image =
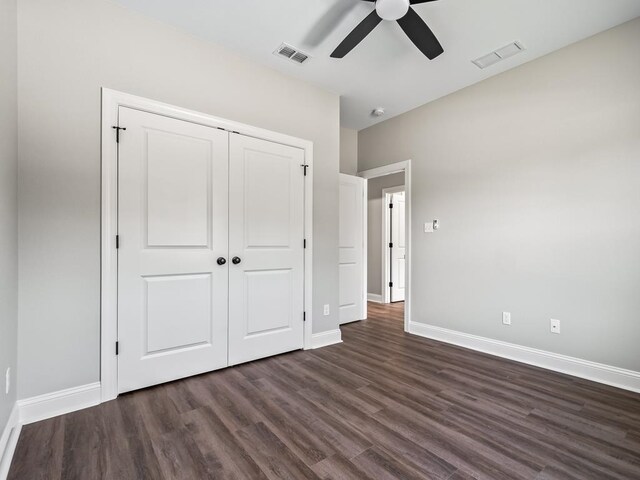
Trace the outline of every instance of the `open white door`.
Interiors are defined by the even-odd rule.
[[[390,247],[391,269],[391,278],[390,301],[393,302],[405,301],[405,271],[406,259],[405,224],[405,192],[398,192],[391,195],[391,204],[394,207],[390,209],[391,221],[390,237],[389,241]]]
[[[119,351],[118,370],[118,391],[125,392],[227,366],[227,322],[228,264],[218,265],[218,257],[226,258],[228,249],[228,132],[127,108],[119,107],[119,123],[126,126],[126,135],[122,135],[119,145],[119,177],[118,324]]]
[[[364,224],[365,214],[365,200],[366,180],[350,175],[340,174],[339,193],[339,318],[340,324],[366,319],[366,291],[365,256],[366,228]]]
[[[229,361],[232,365],[301,348],[303,347],[304,273],[304,150],[232,133],[230,137],[230,228],[229,232],[230,244]]]

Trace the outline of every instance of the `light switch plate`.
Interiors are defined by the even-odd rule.
[[[424,223],[424,232],[427,233],[433,233],[434,231],[434,227],[433,222],[428,222]]]

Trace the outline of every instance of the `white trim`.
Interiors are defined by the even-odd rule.
[[[367,296],[367,300],[371,302],[378,303],[383,303],[383,301],[382,296],[378,294],[368,293]]]
[[[305,305],[306,316],[303,345],[304,349],[313,348],[312,332],[313,316],[312,293],[313,236],[313,143],[309,141],[182,108],[105,88],[102,89],[101,159],[102,163],[101,184],[102,189],[101,206],[101,366],[102,402],[116,398],[118,394],[117,371],[117,358],[115,354],[115,344],[117,337],[117,256],[115,246],[115,237],[117,230],[117,149],[112,126],[118,125],[118,109],[122,106],[215,128],[221,128],[248,136],[303,149],[305,162],[309,166],[305,180],[305,235],[306,239],[305,260]]]
[[[364,320],[368,319],[368,310],[367,306],[368,294],[368,181],[364,180],[363,183],[363,200],[362,198],[363,206],[362,210],[363,220],[362,227],[363,231],[362,234],[363,244],[362,267],[362,275],[363,280],[362,285],[362,294],[363,298],[362,307],[360,318]]]
[[[338,327],[338,329],[328,331],[314,334],[312,336],[312,349],[320,348],[325,347],[331,345],[342,343],[341,335],[341,331]]]
[[[313,262],[313,174],[314,170],[313,165],[313,143],[308,141],[298,141],[302,143],[300,147],[305,150],[305,164],[309,165],[307,172],[305,187],[305,196],[304,227],[306,243],[304,262],[304,297],[305,320],[303,345],[305,350],[311,348],[312,342],[313,306],[313,274],[312,270]]]
[[[392,202],[390,198],[393,193],[405,192],[405,185],[400,186],[390,187],[382,190],[382,199],[383,203],[382,208],[382,253],[382,270],[381,287],[383,303],[387,304],[391,302],[391,288],[389,285],[391,275],[389,267],[391,262],[389,246],[391,232],[390,213],[389,204]],[[406,233],[405,237],[409,236]]]
[[[640,393],[640,372],[633,371],[555,353],[514,344],[421,323],[410,322],[409,333],[482,352],[550,370]]]
[[[97,405],[101,403],[101,386],[100,382],[97,382],[85,385],[49,393],[17,401],[20,413],[20,422],[24,425],[72,412]]]
[[[411,160],[404,161],[398,162],[395,163],[359,172],[357,175],[363,178],[368,179],[376,178],[396,173],[406,172],[406,168],[410,168],[411,164]],[[405,181],[406,184],[406,178]]]
[[[405,280],[404,324],[404,330],[409,332],[409,327],[411,320],[411,290],[412,284],[411,280],[412,276],[411,247],[411,202],[412,198],[411,193],[411,160],[407,160],[360,172],[357,174],[367,180],[396,173],[404,172],[405,176],[405,219],[406,241],[406,257]]]
[[[7,477],[13,456],[18,440],[21,428],[21,424],[19,420],[19,408],[16,402],[13,407],[0,437],[0,480],[5,480]]]

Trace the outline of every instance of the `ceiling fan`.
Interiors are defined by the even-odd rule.
[[[429,2],[436,0],[362,0],[375,3],[375,10],[364,19],[340,44],[330,56],[334,58],[342,58],[360,43],[382,20],[397,21],[404,32],[423,54],[431,60],[442,54],[444,50],[438,40],[430,29],[412,7],[414,5]]]

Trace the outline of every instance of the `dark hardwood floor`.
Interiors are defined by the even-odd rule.
[[[371,304],[369,320],[342,327],[344,343],[312,351],[300,351],[128,394],[106,404],[23,427],[13,462],[9,479],[293,479],[530,479],[640,479],[640,395],[405,334],[402,321],[402,303],[387,307]]]

